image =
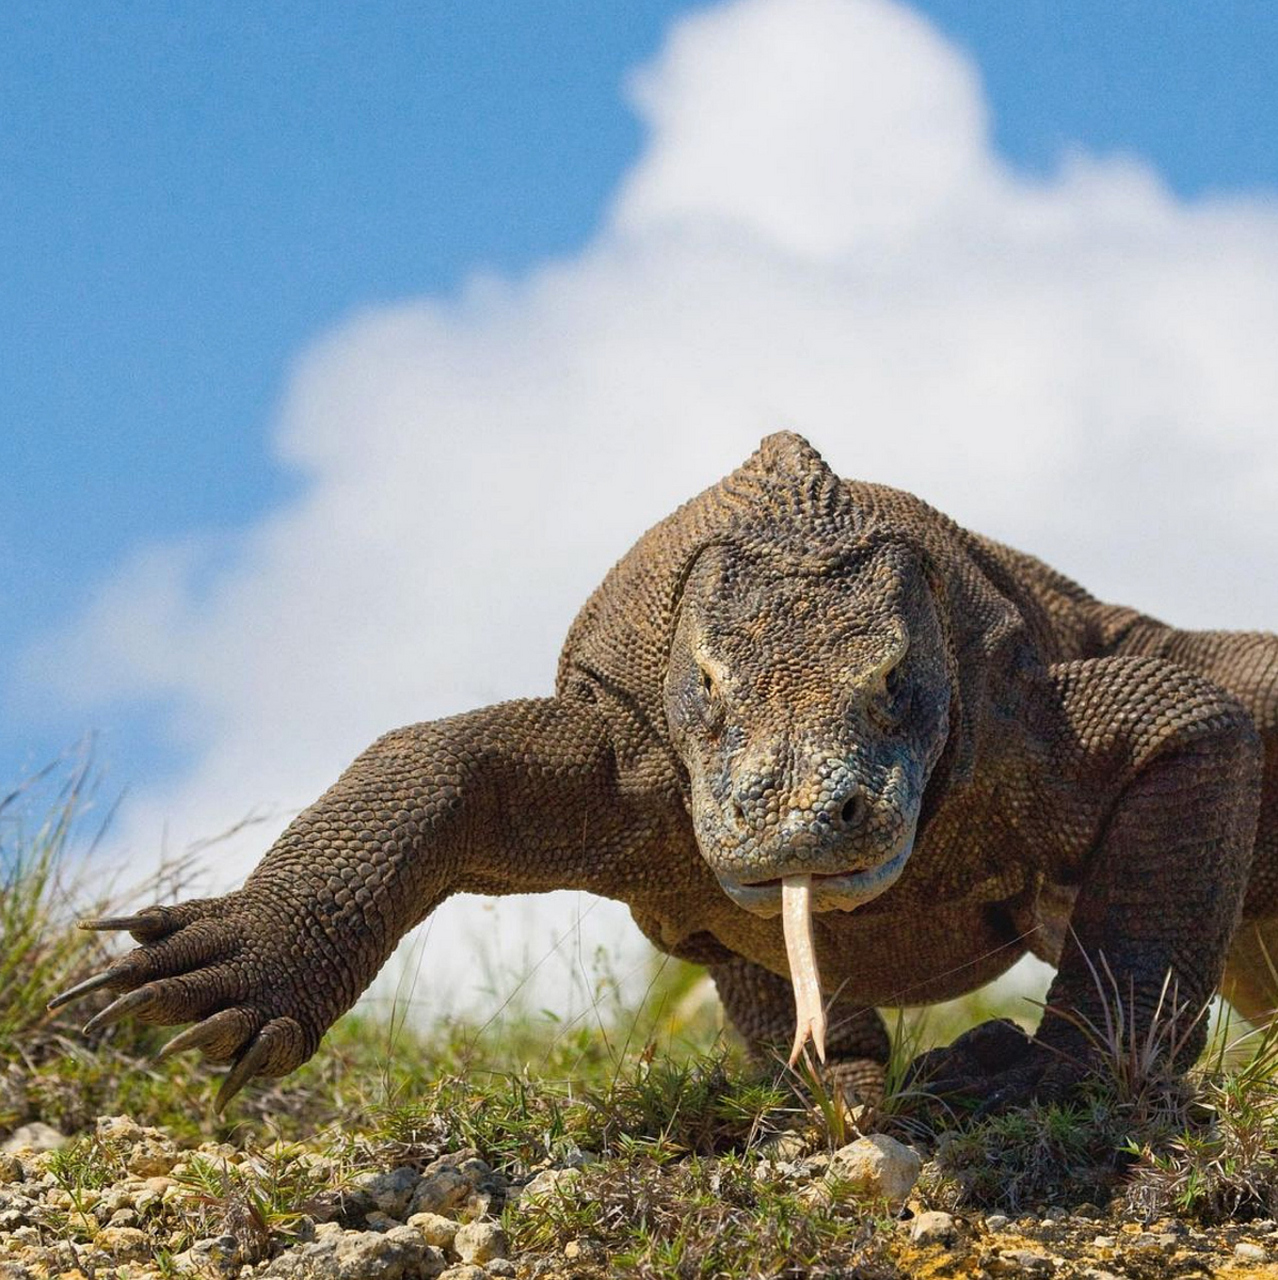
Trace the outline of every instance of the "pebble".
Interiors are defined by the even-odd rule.
[[[67,1137],[54,1127],[39,1120],[21,1126],[13,1132],[3,1145],[3,1151],[11,1154],[23,1151],[42,1152],[57,1149],[67,1142]]]
[[[877,1134],[861,1138],[837,1150],[832,1157],[826,1177],[827,1184],[850,1188],[854,1194],[868,1198],[882,1198],[896,1208],[903,1204],[918,1179],[922,1166],[921,1157],[909,1147],[886,1135]]]
[[[601,1242],[587,1237],[583,1237],[568,1241],[563,1248],[564,1255],[567,1259],[584,1263],[601,1263],[606,1260],[606,1251]]]
[[[149,1259],[153,1252],[146,1233],[137,1228],[128,1226],[108,1226],[99,1231],[93,1239],[93,1244],[95,1251],[108,1254],[114,1262],[143,1261]]]
[[[512,1188],[511,1197],[522,1201],[528,1198],[546,1198],[563,1194],[582,1177],[581,1170],[575,1167],[547,1169],[537,1174],[516,1192]]]
[[[1053,1259],[1048,1255],[1025,1249],[1005,1250],[991,1259],[986,1267],[992,1274],[1005,1275],[1019,1275],[1040,1276],[1049,1275],[1054,1269]]]
[[[914,1242],[922,1244],[933,1243],[947,1245],[953,1242],[956,1234],[955,1218],[948,1213],[937,1211],[924,1211],[917,1214],[910,1225],[910,1237]]]
[[[460,1227],[455,1234],[453,1248],[463,1262],[482,1264],[497,1258],[506,1258],[509,1253],[509,1245],[504,1231],[496,1223],[472,1222]]]
[[[984,1224],[987,1230],[994,1232],[1003,1231],[1008,1227],[1010,1220],[1008,1216],[1000,1213],[994,1213],[986,1216]]]
[[[323,1235],[314,1242],[292,1249],[273,1260],[261,1274],[288,1280],[360,1280],[374,1275],[380,1280],[418,1280],[439,1276],[445,1269],[445,1258],[441,1251],[427,1244],[415,1229],[400,1226],[383,1233],[375,1231],[340,1231]]]
[[[381,1213],[401,1223],[418,1187],[421,1175],[411,1166],[402,1166],[388,1171],[365,1175],[355,1181],[356,1188],[368,1195]]]
[[[459,1229],[459,1223],[452,1219],[435,1213],[419,1213],[409,1217],[407,1224],[419,1232],[427,1244],[446,1250],[452,1250],[455,1237]]]
[[[1260,1245],[1250,1242],[1241,1242],[1234,1247],[1233,1255],[1236,1260],[1244,1262],[1265,1262],[1268,1257],[1267,1251]]]

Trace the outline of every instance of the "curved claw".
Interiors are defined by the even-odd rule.
[[[114,931],[128,931],[141,941],[157,939],[170,931],[170,911],[162,906],[154,906],[132,915],[80,920],[76,926],[82,930],[99,932]]]
[[[269,1038],[260,1032],[234,1064],[222,1083],[214,1104],[216,1112],[221,1114],[227,1104],[250,1080],[269,1053],[271,1046]]]
[[[117,981],[124,973],[123,969],[115,967],[82,981],[51,999],[46,1006],[49,1011],[54,1011],[68,1004]]]
[[[144,987],[123,995],[91,1019],[83,1028],[84,1034],[91,1035],[96,1031],[113,1024],[130,1014],[144,1010],[155,1001],[155,992]]]
[[[284,1074],[293,1069],[306,1059],[314,1049],[314,1044],[308,1044],[306,1033],[300,1024],[291,1017],[276,1017],[262,1027],[235,1062],[222,1085],[215,1102],[215,1109],[220,1113],[233,1096],[255,1075],[276,1076]]]

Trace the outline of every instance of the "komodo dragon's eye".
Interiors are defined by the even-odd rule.
[[[699,667],[700,679],[700,687],[704,700],[704,716],[707,729],[712,733],[717,732],[722,725],[724,717],[723,701],[713,676],[705,667]]]
[[[890,702],[896,702],[904,688],[905,679],[901,664],[897,663],[885,674],[885,691]]]
[[[910,702],[908,685],[903,662],[899,661],[883,674],[883,685],[879,696],[871,700],[870,711],[873,718],[883,728],[894,728],[903,718]]]

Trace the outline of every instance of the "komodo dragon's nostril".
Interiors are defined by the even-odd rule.
[[[854,788],[844,801],[839,812],[840,824],[845,831],[850,831],[860,826],[867,815],[868,807],[860,788]]]

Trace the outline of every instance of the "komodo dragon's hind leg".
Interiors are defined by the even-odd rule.
[[[1251,717],[1261,737],[1264,757],[1260,811],[1242,919],[1229,949],[1221,991],[1239,1013],[1256,1025],[1269,1022],[1278,1006],[1278,756],[1278,635],[1252,632],[1184,631],[1162,626],[1150,620],[1131,629],[1117,646],[1115,652],[1165,657],[1217,683],[1238,699]]]
[[[787,1059],[794,1031],[795,1013],[794,994],[790,980],[740,957],[708,967],[729,1018],[744,1040],[751,1057],[762,1065],[780,1065]],[[838,995],[827,1000],[827,1078],[838,1087],[848,1103],[882,1101],[890,1043],[885,1025],[875,1009],[840,1002]]]

